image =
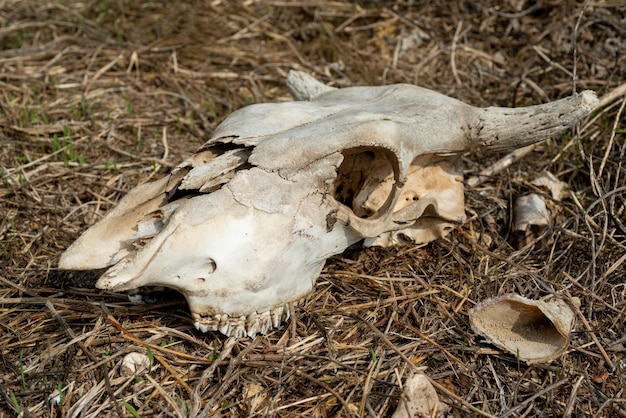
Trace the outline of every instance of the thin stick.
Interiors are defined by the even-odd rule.
[[[479,174],[470,178],[466,183],[471,188],[475,188],[496,174],[506,169],[532,152],[534,149],[538,147],[538,143],[514,150],[506,155],[495,163],[479,172]]]
[[[133,333],[127,330],[120,324],[109,314],[102,317],[121,332],[123,336],[129,340],[139,344],[143,346],[148,346],[152,349],[171,354],[178,357],[183,358],[195,361],[204,364],[212,364],[213,361],[205,358],[201,358],[174,350],[155,344],[148,343],[135,336]]]
[[[611,150],[612,150],[617,129],[621,121],[621,116],[623,111],[626,104],[626,93],[624,97],[623,97],[621,105],[617,113],[609,141],[608,146],[607,144],[606,150],[600,165],[597,175],[597,177],[601,177],[605,166],[610,155]]]
[[[603,347],[600,343],[592,328],[578,307],[577,308],[574,304],[570,304],[572,308],[576,311],[577,315],[583,324],[583,325],[590,335],[595,344],[600,352],[608,367],[613,371],[615,370],[615,366]]]
[[[626,83],[624,83],[612,90],[608,93],[603,96],[599,99],[599,103],[596,109],[599,109],[611,103],[620,97],[626,95]]]
[[[118,403],[111,385],[111,383],[108,375],[109,371],[105,364],[103,364],[104,369],[103,378],[105,388],[116,410],[116,412],[119,416],[123,416],[122,410]],[[76,335],[64,319],[58,312],[51,302],[47,302],[46,306],[52,313],[61,325],[67,334],[72,340],[76,340]],[[92,362],[97,363],[99,359],[94,355],[87,348],[79,339],[75,342],[85,354],[90,358]]]
[[[354,416],[349,406],[339,393],[332,388],[327,384],[313,377],[308,374],[303,372],[296,368],[291,368],[297,375],[305,378],[313,383],[317,384],[330,393],[341,403],[344,410],[345,410],[346,416],[350,417]]]
[[[568,418],[571,416],[573,409],[576,404],[576,396],[580,386],[585,376],[581,375],[577,380],[573,387],[572,391],[569,398],[566,408],[563,415],[564,418]]]
[[[461,31],[462,25],[462,21],[459,21],[453,38],[451,49],[451,53],[450,62],[453,74],[457,84],[460,85],[462,84],[457,72],[455,59],[456,49],[457,42]]]
[[[440,384],[426,375],[425,375],[433,386],[439,391],[443,393],[447,396],[452,399],[459,404],[462,405],[478,416],[488,417],[491,418],[495,418],[495,416],[479,409],[470,404],[469,402],[452,392],[445,387]]]
[[[205,370],[203,372],[196,384],[194,390],[191,392],[192,398],[191,400],[192,404],[190,412],[190,416],[197,416],[201,412],[203,387],[205,383],[214,373],[220,363],[232,353],[232,349],[237,341],[234,337],[229,337],[223,344],[222,349],[216,360]]]
[[[536,393],[524,401],[500,415],[500,418],[504,418],[514,414],[520,409],[532,402],[537,398],[559,387],[568,382],[569,382],[569,378],[565,378],[555,383]]]

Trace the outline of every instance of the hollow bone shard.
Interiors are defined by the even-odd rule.
[[[300,101],[252,105],[231,114],[197,153],[176,167],[168,177],[134,188],[109,214],[79,237],[61,257],[58,268],[79,270],[110,267],[96,283],[99,288],[122,292],[142,286],[166,286],[180,291],[187,299],[196,327],[203,331],[216,330],[239,337],[265,333],[288,316],[286,305],[308,295],[327,258],[364,239],[368,245],[392,245],[409,241],[424,242],[439,238],[464,221],[461,152],[474,148],[509,149],[545,139],[584,117],[598,102],[590,91],[551,103],[522,109],[476,108],[429,90],[409,85],[332,89],[301,73],[291,73],[287,83]],[[237,156],[226,160],[219,155]]]
[[[469,315],[471,327],[477,333],[486,338],[489,342],[510,353],[529,364],[548,362],[557,358],[565,351],[569,343],[570,333],[574,324],[574,312],[564,301],[556,299],[548,302],[531,300],[514,294],[507,294],[483,301],[470,310]]]

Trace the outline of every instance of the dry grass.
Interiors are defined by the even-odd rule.
[[[484,1],[476,2],[362,1],[358,4],[334,1],[149,2],[127,1],[45,2],[8,0],[0,3],[0,416],[130,416],[133,409],[141,416],[255,416],[388,417],[397,405],[401,383],[416,367],[425,369],[454,416],[626,416],[625,330],[626,290],[626,184],[625,155],[626,3],[621,1],[582,2],[551,0],[536,3]],[[528,157],[466,192],[469,221],[444,241],[420,248],[351,250],[330,260],[312,295],[296,307],[292,321],[269,335],[236,341],[194,330],[183,298],[157,294],[154,303],[133,306],[125,296],[94,290],[94,274],[62,274],[54,269],[60,253],[136,184],[161,176],[202,143],[229,112],[253,102],[288,100],[284,79],[290,67],[308,72],[337,87],[410,81],[477,105],[519,106],[549,101],[589,87],[606,96],[603,107],[577,129],[536,148]],[[488,345],[469,330],[467,312],[476,302],[511,290],[535,299],[552,292],[581,299],[578,325],[567,353],[551,364],[527,366]],[[547,246],[516,249],[509,242],[510,201],[531,188],[528,180],[545,169],[569,184],[572,194],[561,203]],[[154,362],[149,373],[133,377],[120,376],[118,367],[124,353],[150,351]],[[472,154],[465,159],[468,177],[493,163],[499,156]],[[61,391],[58,404],[49,401]]]

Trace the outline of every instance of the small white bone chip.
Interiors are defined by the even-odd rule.
[[[130,376],[148,369],[150,365],[150,361],[149,357],[145,354],[137,352],[132,352],[125,355],[122,360],[120,367],[120,374],[123,376]]]
[[[514,215],[513,230],[513,239],[515,247],[519,249],[528,245],[543,234],[552,223],[554,217],[555,207],[542,196],[536,193],[532,193],[518,197],[515,201],[513,211]],[[547,191],[555,201],[559,201],[565,194],[567,188],[567,184],[559,180],[551,172],[546,172],[541,175],[530,183]],[[548,237],[536,244],[540,247],[547,243]]]
[[[587,91],[551,103],[521,108],[478,108],[430,90],[407,84],[369,87],[334,88],[326,86],[305,73],[291,72],[286,82],[296,102],[253,104],[230,114],[200,149],[162,179],[133,188],[112,211],[75,241],[60,258],[59,269],[83,270],[108,268],[95,285],[104,290],[125,291],[145,286],[164,286],[181,292],[187,299],[195,326],[202,331],[219,331],[230,336],[251,337],[279,326],[290,314],[286,306],[305,297],[312,289],[327,259],[361,240],[366,245],[389,245],[425,243],[444,236],[465,221],[462,156],[468,149],[512,150],[558,134],[587,115],[598,104],[594,92]]]
[[[403,392],[396,410],[391,418],[425,418],[440,417],[444,415],[446,409],[440,402],[437,394],[434,388],[428,379],[424,374],[418,373],[407,379],[404,385]]]
[[[565,197],[567,190],[567,183],[559,180],[555,175],[550,172],[546,171],[540,176],[532,181],[531,183],[536,186],[547,190],[553,199],[559,201]]]
[[[565,301],[557,299],[548,302],[532,300],[515,294],[508,294],[486,300],[478,304],[469,311],[470,324],[473,330],[494,345],[517,357],[528,364],[548,362],[557,358],[565,351],[569,344],[570,334],[574,324],[575,314]]]
[[[528,245],[543,234],[551,223],[550,214],[545,201],[541,196],[535,193],[531,193],[523,196],[518,197],[515,201],[514,209],[513,238],[516,248],[520,249]],[[543,242],[538,245],[543,246]]]

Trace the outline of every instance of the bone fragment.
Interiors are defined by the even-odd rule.
[[[550,213],[542,196],[535,193],[531,193],[523,196],[518,197],[515,201],[514,212],[514,222],[513,229],[516,236],[515,240],[517,248],[521,248],[527,245],[536,238],[542,235],[550,224]]]
[[[137,352],[132,352],[127,354],[123,357],[122,362],[120,366],[120,374],[124,376],[130,376],[132,375],[148,369],[150,365],[150,359],[146,354]]]
[[[546,171],[540,176],[532,181],[531,184],[548,191],[553,200],[558,201],[564,198],[567,194],[567,183],[559,180],[555,175],[550,172]]]
[[[391,418],[427,418],[442,417],[445,413],[446,408],[439,400],[437,393],[427,377],[424,374],[418,373],[406,380],[402,394],[397,408]]]
[[[508,294],[482,301],[469,311],[469,318],[472,329],[491,343],[529,364],[549,362],[559,357],[568,348],[571,331],[574,325],[575,314],[566,302],[559,299],[555,299],[548,302],[529,299],[515,294]]]
[[[547,202],[543,195],[535,193],[531,193],[526,195],[518,197],[515,201],[513,212],[514,216],[513,229],[513,240],[516,248],[520,249],[528,245],[543,235],[552,223],[557,208],[551,202]],[[559,180],[551,172],[546,172],[531,182],[532,184],[549,192],[553,200],[558,201],[564,196],[567,185]],[[548,237],[544,237],[544,239],[537,243],[540,248],[548,242]],[[550,210],[550,205],[553,210]]]

